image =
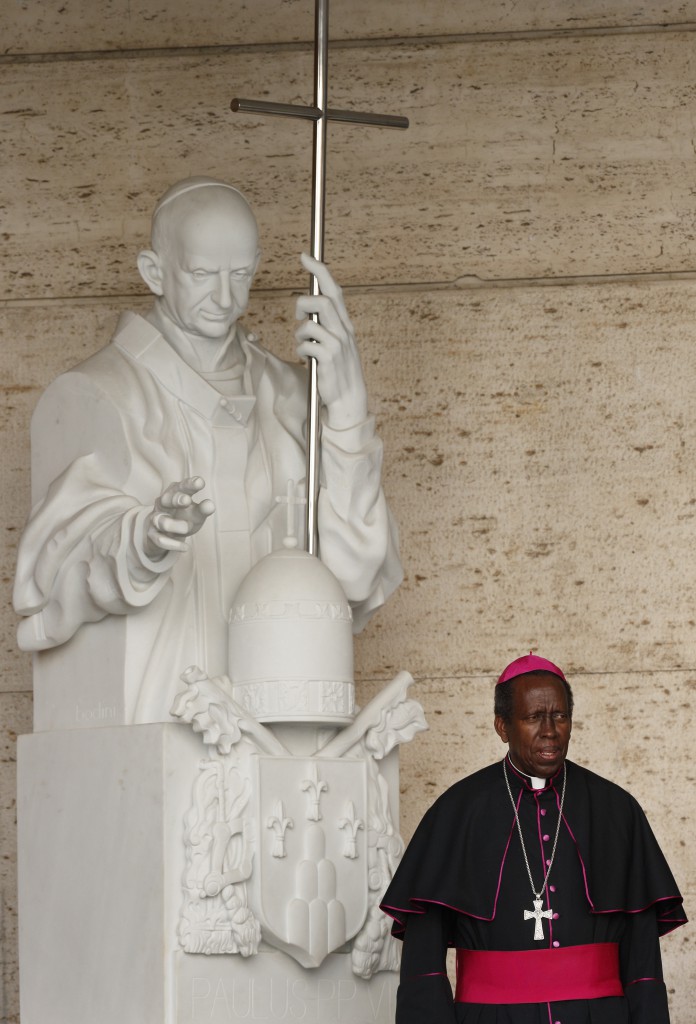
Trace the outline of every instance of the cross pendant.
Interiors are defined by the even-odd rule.
[[[534,940],[544,940],[542,918],[551,919],[553,913],[550,907],[546,912],[541,909],[542,905],[542,899],[534,899],[534,911],[524,910],[524,920],[534,919],[535,923]]]

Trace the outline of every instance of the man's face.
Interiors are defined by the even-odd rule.
[[[212,341],[224,341],[233,326],[246,310],[251,286],[258,261],[258,239],[255,222],[222,205],[187,214],[176,226],[169,249],[161,258],[161,307],[165,315],[188,334]]]
[[[561,766],[566,757],[571,733],[571,720],[568,714],[566,693],[562,682],[558,677],[545,673],[530,673],[515,680],[513,684],[513,708],[510,722],[496,716],[495,721],[496,732],[509,747],[510,756],[514,765],[521,771],[534,777],[547,778],[555,774]]]

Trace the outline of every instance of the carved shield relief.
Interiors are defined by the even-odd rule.
[[[329,953],[341,947],[360,930],[368,910],[367,857],[367,774],[365,761],[345,759],[259,756],[256,760],[256,847],[252,903],[261,923],[263,938],[270,944],[286,951],[305,967],[317,967]]]

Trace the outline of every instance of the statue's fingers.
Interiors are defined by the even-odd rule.
[[[306,317],[316,316],[321,324],[328,329],[338,337],[346,340],[354,335],[354,329],[345,307],[342,302],[338,303],[326,295],[313,296],[309,295],[299,296],[296,303],[296,320],[302,320]]]
[[[334,353],[330,351],[323,344],[318,344],[314,341],[308,339],[300,341],[296,348],[296,353],[300,359],[307,359],[311,358],[315,359],[317,363],[323,367],[330,366],[334,358]]]
[[[202,515],[206,517],[212,515],[215,511],[215,506],[214,502],[210,499],[205,499],[199,503],[198,508]]]
[[[186,538],[180,538],[173,535],[163,528],[165,524],[161,518],[162,514],[153,516],[153,518],[147,532],[147,537],[153,546],[162,551],[185,551],[187,547],[187,543]]]
[[[329,344],[334,337],[332,332],[324,325],[310,320],[306,320],[295,330],[295,337],[298,342],[308,341],[320,344]]]
[[[192,495],[198,492],[205,486],[205,482],[201,476],[193,476],[183,480],[178,484],[178,488],[188,494]]]
[[[188,546],[186,538],[182,539],[177,538],[167,533],[159,533],[155,542],[159,548],[165,551],[176,551],[183,552],[187,550]]]
[[[189,508],[192,504],[192,499],[190,494],[178,489],[172,497],[170,507],[174,509],[184,509]]]
[[[343,296],[343,290],[337,283],[325,265],[306,254],[302,254],[302,262],[306,269],[313,273],[318,283],[321,294],[328,299],[339,320],[346,330],[353,333],[354,329],[346,308]],[[309,295],[302,298],[315,298]]]
[[[186,536],[190,531],[190,526],[186,520],[167,515],[164,511],[153,517],[153,525],[158,533],[161,535]]]
[[[314,275],[323,294],[328,295],[340,295],[341,291],[340,287],[336,282],[325,264],[315,259],[307,253],[302,253],[300,258],[303,266],[308,272]]]

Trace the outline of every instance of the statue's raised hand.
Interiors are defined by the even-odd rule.
[[[187,539],[199,531],[206,520],[215,510],[214,503],[209,498],[196,503],[193,496],[206,485],[202,477],[192,477],[169,485],[155,503],[152,511],[145,520],[144,551],[149,558],[156,559],[171,551],[185,551],[187,547]]]
[[[298,356],[316,358],[319,394],[326,408],[328,425],[335,429],[346,429],[364,421],[367,416],[367,394],[353,327],[344,304],[342,290],[336,283],[325,265],[306,254],[302,254],[301,261],[306,270],[315,275],[322,294],[316,296],[304,295],[297,300],[296,315],[299,320],[314,314],[318,317],[318,322],[306,318],[296,332]]]

